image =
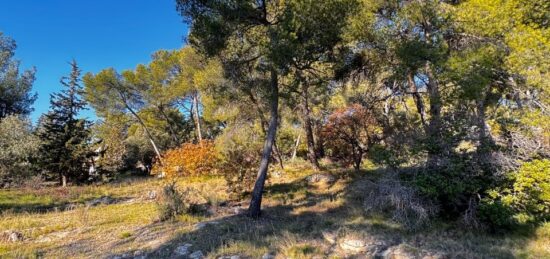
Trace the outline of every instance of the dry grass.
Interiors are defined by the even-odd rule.
[[[101,186],[71,187],[66,190],[53,189],[33,190],[0,190],[0,207],[4,210],[0,216],[0,231],[11,230],[23,233],[25,241],[17,243],[0,242],[0,258],[102,258],[125,254],[131,256],[137,251],[155,258],[169,257],[176,246],[189,242],[194,250],[200,250],[210,258],[216,258],[223,255],[239,255],[245,258],[259,258],[266,253],[274,253],[280,258],[326,258],[342,256],[332,244],[323,238],[323,233],[333,233],[338,239],[352,237],[383,242],[389,245],[399,245],[424,251],[441,252],[452,258],[550,258],[550,224],[546,224],[535,231],[522,234],[510,234],[504,237],[462,230],[452,223],[435,221],[430,227],[413,231],[406,231],[404,226],[383,213],[365,214],[365,192],[360,185],[366,180],[376,182],[382,171],[366,171],[358,173],[328,167],[327,172],[333,174],[338,180],[332,185],[310,185],[303,179],[314,172],[306,164],[297,163],[287,167],[280,177],[272,177],[266,189],[263,216],[260,220],[251,220],[243,215],[234,215],[234,207],[246,208],[247,200],[227,202],[224,179],[205,177],[178,179],[179,187],[193,189],[196,202],[204,205],[210,212],[200,215],[184,214],[171,221],[159,222],[156,201],[147,198],[149,191],[159,191],[165,182],[155,179],[137,179]],[[107,195],[117,200],[114,204],[85,207],[85,201]],[[200,222],[215,222],[198,229],[195,224]],[[68,210],[54,210],[61,205],[72,204]]]

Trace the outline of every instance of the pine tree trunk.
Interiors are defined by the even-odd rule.
[[[199,143],[202,142],[202,136],[200,119],[199,110],[199,104],[198,106],[199,101],[198,97],[198,93],[196,92],[193,96],[193,112],[196,129],[197,135],[197,139]]]
[[[263,134],[265,135],[267,131],[267,125],[268,123],[264,115],[259,103],[253,93],[249,90],[245,92],[248,94],[248,95],[253,104],[255,105],[260,119],[261,127]],[[282,169],[284,170],[284,167],[282,155],[277,145],[276,140],[273,144],[273,157],[275,157],[281,168]]]
[[[307,144],[308,152],[308,158],[311,164],[316,171],[320,171],[320,168],[315,148],[315,144],[312,125],[310,114],[308,91],[307,86],[304,85],[303,88],[303,116],[304,128],[306,135]]]
[[[279,97],[278,80],[278,76],[276,70],[272,68],[271,75],[271,95],[270,99],[271,103],[271,116],[265,141],[260,165],[252,194],[252,196],[248,212],[250,217],[257,218],[261,215],[261,205],[263,192],[269,164],[269,162],[276,136],[278,119],[278,101]]]
[[[126,106],[126,107],[130,112],[138,121],[139,124],[141,125],[145,132],[149,140],[153,147],[158,159],[160,164],[163,165],[164,165],[161,155],[161,154],[154,140],[152,135],[147,127],[139,115],[132,109],[127,105]]]
[[[282,155],[276,141],[274,141],[273,146],[273,151],[277,157],[278,162],[281,169],[284,170],[284,164],[283,160]]]
[[[320,169],[316,151],[315,149],[315,145],[312,127],[311,124],[311,120],[310,118],[306,118],[304,124],[307,142],[308,152],[308,158],[311,164],[316,171],[319,171]]]
[[[291,160],[294,160],[296,158],[298,146],[299,146],[301,135],[298,135],[297,139],[296,140],[294,148],[292,153]]]
[[[412,94],[415,105],[420,116],[421,122],[424,128],[426,129],[427,127],[425,111],[423,100],[418,91],[418,89],[414,80],[414,77],[412,73],[408,73],[407,77],[409,86],[409,92]]]
[[[430,116],[430,120],[427,128],[431,146],[428,150],[428,164],[437,166],[439,163],[439,159],[442,154],[445,154],[445,148],[443,147],[441,131],[441,97],[438,83],[432,70],[430,63],[428,62],[425,67],[428,78],[427,88],[430,102],[430,108],[429,112]]]
[[[477,118],[477,122],[478,132],[479,143],[481,150],[479,148],[477,149],[483,152],[487,151],[495,144],[493,139],[488,125],[486,121],[486,104],[487,94],[489,90],[489,87],[486,87],[483,92],[481,97],[476,101]]]
[[[354,153],[353,151],[354,159],[354,165],[353,165],[355,170],[358,171],[360,170],[361,166],[363,153],[360,147],[354,147]]]
[[[67,176],[65,174],[61,174],[61,180],[60,178],[61,182],[61,186],[63,187],[66,187],[67,185]]]

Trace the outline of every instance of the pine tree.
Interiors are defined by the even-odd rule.
[[[88,171],[85,166],[89,158],[92,153],[89,146],[90,134],[90,122],[84,119],[77,118],[79,111],[85,108],[86,102],[81,99],[82,89],[80,83],[80,77],[81,71],[74,59],[70,64],[72,68],[69,77],[63,77],[60,81],[64,88],[61,92],[51,95],[50,104],[50,111],[43,117],[41,128],[39,135],[44,143],[41,148],[42,162],[45,170],[49,173],[57,174],[61,185],[66,186],[68,179],[79,182],[86,180],[88,177]]]

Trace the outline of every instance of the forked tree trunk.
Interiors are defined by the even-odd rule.
[[[272,68],[271,75],[271,95],[270,99],[271,105],[271,116],[266,137],[264,144],[261,161],[253,191],[252,192],[252,196],[248,211],[250,217],[257,218],[261,215],[261,205],[263,192],[268,170],[269,162],[276,136],[278,119],[278,101],[279,97],[278,80],[278,76],[276,70]]]
[[[306,138],[308,151],[308,158],[311,164],[316,171],[320,171],[320,168],[315,148],[315,142],[313,132],[312,124],[310,114],[309,102],[307,85],[303,85],[303,90],[302,94],[303,102],[303,108],[302,106],[303,115],[304,129],[306,134]]]
[[[409,86],[409,90],[410,94],[412,94],[415,105],[420,116],[421,122],[425,130],[427,127],[427,125],[425,117],[426,117],[425,112],[425,107],[421,96],[419,92],[418,93],[418,88],[415,81],[414,80],[414,76],[410,71],[407,76],[407,78]]]

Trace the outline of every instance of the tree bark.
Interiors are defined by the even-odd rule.
[[[430,116],[430,120],[427,128],[431,146],[428,150],[428,164],[433,165],[437,165],[439,160],[440,155],[445,153],[445,149],[443,146],[441,132],[441,97],[438,83],[432,69],[430,62],[427,62],[425,66],[428,78],[427,87],[430,103],[430,108],[429,112]]]
[[[486,121],[486,108],[487,94],[489,91],[489,87],[486,87],[483,92],[481,97],[476,100],[477,121],[479,144],[482,152],[488,151],[491,147],[495,144],[493,139],[488,125]]]
[[[252,196],[248,211],[250,217],[257,218],[261,215],[261,205],[263,192],[268,170],[269,162],[276,136],[278,119],[278,101],[279,97],[278,80],[278,75],[276,70],[272,67],[271,74],[271,95],[270,99],[271,103],[271,116],[263,150],[262,157],[256,180],[252,194]]]
[[[298,135],[297,139],[296,140],[294,148],[292,153],[291,160],[294,160],[296,158],[298,146],[299,146],[301,135]]]
[[[407,78],[409,86],[409,90],[410,94],[412,94],[415,104],[415,105],[420,116],[421,122],[424,128],[426,129],[427,125],[425,117],[425,107],[422,98],[418,92],[418,88],[414,80],[414,76],[413,73],[409,72],[407,76]]]
[[[261,127],[263,134],[265,135],[267,131],[267,125],[268,123],[264,116],[262,109],[259,103],[254,95],[251,90],[247,90],[246,93],[248,94],[249,98],[256,107],[256,109],[258,113],[260,119]],[[273,155],[276,159],[282,169],[284,170],[284,167],[282,155],[277,145],[276,140],[273,145]]]
[[[61,173],[61,179],[60,177],[61,185],[62,187],[66,187],[67,185],[67,176],[65,174]]]
[[[133,116],[137,119],[139,124],[141,125],[150,141],[158,158],[161,165],[161,166],[164,165],[160,152],[152,136],[152,135],[141,118],[130,106],[127,101],[127,99],[124,94],[120,91],[119,90],[119,95],[124,105]]]
[[[195,92],[193,95],[193,113],[196,129],[197,135],[197,139],[199,143],[202,142],[202,136],[200,119],[199,110],[199,104],[198,106],[199,101],[198,92]]]
[[[355,170],[358,171],[360,170],[361,166],[363,153],[360,147],[355,147],[353,148],[354,150],[353,154],[354,158],[354,165],[353,165]]]
[[[160,164],[163,165],[164,165],[161,155],[161,154],[154,140],[152,135],[147,127],[141,118],[133,109],[128,106],[130,105],[126,105],[126,107],[130,112],[138,121],[139,124],[141,125],[145,132],[149,140],[153,147],[158,159]]]
[[[303,104],[302,110],[303,114],[304,129],[306,134],[307,145],[308,151],[308,158],[311,164],[316,171],[320,171],[320,168],[315,148],[315,142],[313,132],[312,124],[310,114],[309,102],[308,93],[308,89],[306,85],[303,85],[303,90],[302,94]]]

